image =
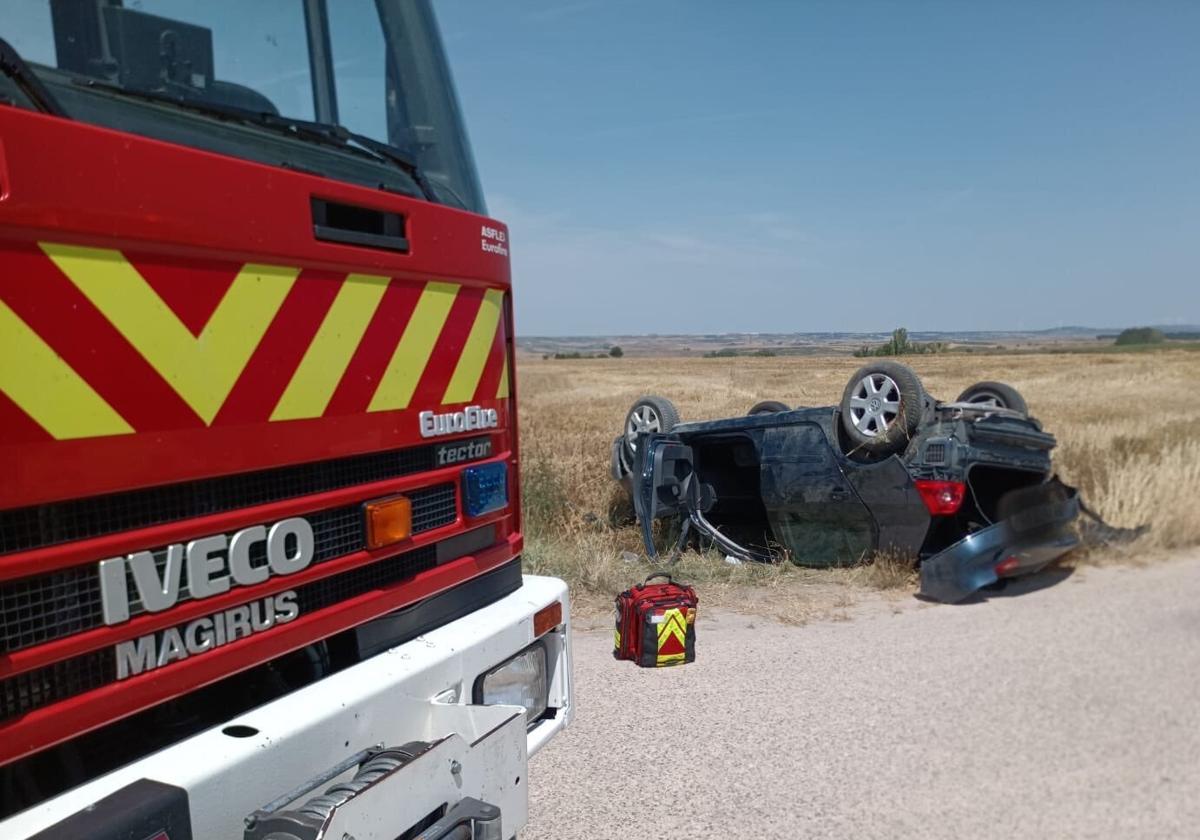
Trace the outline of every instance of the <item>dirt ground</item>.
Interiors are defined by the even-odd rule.
[[[839,620],[792,626],[757,617],[700,609],[696,663],[669,669],[641,669],[611,657],[611,631],[605,621],[574,635],[577,721],[532,760],[530,820],[524,839],[675,837],[1194,838],[1200,810],[1200,551],[1179,552],[1144,568],[1121,566],[1052,571],[963,605],[929,605],[907,597],[864,596]]]

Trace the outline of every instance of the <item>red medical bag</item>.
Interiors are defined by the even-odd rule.
[[[659,572],[651,575],[643,582],[616,596],[616,623],[614,658],[631,660],[643,667],[662,667],[692,662],[695,658],[695,621],[698,599],[692,586],[675,582],[669,574]],[[650,583],[657,577],[666,577],[666,583]]]

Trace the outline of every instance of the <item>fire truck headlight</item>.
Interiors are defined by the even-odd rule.
[[[507,488],[507,466],[503,461],[466,468],[463,472],[464,506],[468,517],[477,517],[504,507],[508,503]]]
[[[536,642],[515,656],[484,673],[476,681],[474,691],[474,703],[486,705],[518,705],[526,707],[526,723],[530,724],[540,718],[547,708],[548,684],[546,647],[540,642]]]

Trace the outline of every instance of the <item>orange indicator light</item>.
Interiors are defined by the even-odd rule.
[[[411,502],[407,496],[399,495],[369,502],[364,505],[366,517],[367,547],[374,550],[410,538],[412,521]]]
[[[562,603],[557,601],[535,612],[534,621],[534,638],[538,638],[556,627],[562,623]]]

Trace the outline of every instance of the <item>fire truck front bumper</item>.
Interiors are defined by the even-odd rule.
[[[0,822],[0,837],[72,838],[147,837],[157,840],[293,838],[297,840],[461,837],[479,840],[507,840],[523,828],[527,819],[527,759],[569,723],[572,713],[569,608],[565,583],[553,578],[525,576],[520,589],[488,606]],[[535,635],[535,616],[561,602],[561,619],[557,626]],[[545,710],[494,702],[545,691]]]

